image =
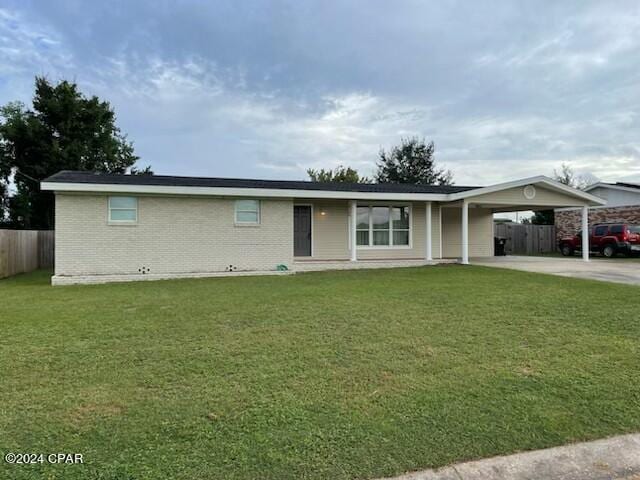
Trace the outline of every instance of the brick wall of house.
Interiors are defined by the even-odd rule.
[[[239,271],[274,270],[278,264],[291,265],[293,257],[293,200],[261,200],[260,225],[254,226],[235,225],[234,200],[222,198],[196,197],[138,196],[138,222],[134,225],[113,225],[108,223],[108,196],[57,194],[56,198],[55,261],[55,275],[62,276],[117,275],[138,274],[142,268],[152,274],[223,272],[231,265]]]
[[[589,224],[608,222],[623,222],[638,225],[640,225],[640,205],[631,206],[604,208],[593,208],[589,210]],[[575,233],[581,229],[581,209],[569,210],[555,211],[555,218],[556,234],[558,239],[563,237],[575,235]]]

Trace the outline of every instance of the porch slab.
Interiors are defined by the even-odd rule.
[[[364,260],[360,261],[340,260],[295,260],[293,266],[293,271],[300,272],[335,270],[370,269],[413,267],[452,263],[458,263],[458,259],[436,259],[431,261],[427,261],[423,259],[407,259],[403,260],[393,259],[382,259],[380,260]]]

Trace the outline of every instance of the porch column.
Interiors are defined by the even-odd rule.
[[[440,259],[444,258],[443,253],[443,240],[442,219],[442,204],[439,204],[438,210],[439,228],[439,257]]]
[[[462,231],[461,240],[461,264],[469,264],[468,243],[468,201],[464,198],[462,206],[462,218],[461,233]]]
[[[588,218],[589,206],[583,206],[582,211],[582,257],[584,261],[589,262],[589,237]]]
[[[356,236],[357,232],[356,230],[357,226],[357,201],[350,201],[351,223],[350,225],[351,233],[351,255],[350,260],[355,262],[357,259],[357,240]]]
[[[432,202],[426,202],[426,214],[425,221],[426,231],[425,260],[430,261],[433,259],[432,254]]]

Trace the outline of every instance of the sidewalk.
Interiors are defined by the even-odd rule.
[[[606,439],[499,457],[457,464],[437,470],[427,470],[404,475],[386,480],[600,480],[611,479],[640,480],[640,434],[631,434]]]

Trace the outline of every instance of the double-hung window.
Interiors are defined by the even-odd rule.
[[[260,222],[260,200],[246,199],[235,201],[235,223],[242,225],[258,225]]]
[[[391,247],[395,246],[406,247],[410,245],[410,206],[398,206],[394,205],[386,206],[372,205],[374,206],[357,206],[356,231],[357,245],[368,247]]]
[[[108,220],[110,223],[121,224],[135,224],[138,219],[138,201],[136,197],[120,196],[110,196],[108,200]]]

